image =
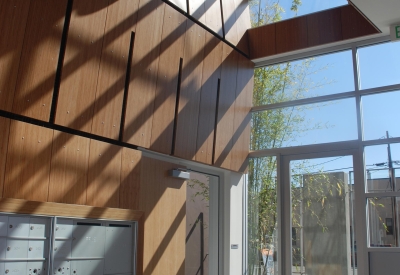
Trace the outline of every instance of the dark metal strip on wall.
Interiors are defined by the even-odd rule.
[[[125,119],[127,105],[127,101],[129,88],[131,71],[133,50],[135,39],[135,32],[132,31],[131,34],[130,44],[129,49],[127,66],[126,73],[125,83],[123,100],[121,116],[120,129],[119,137],[119,141],[123,142],[123,138]]]
[[[215,161],[215,157],[216,141],[217,133],[218,115],[219,104],[220,94],[220,86],[221,80],[222,79],[218,78],[218,82],[217,93],[215,117],[214,128],[213,144],[212,153],[212,162],[211,162],[214,166]]]
[[[133,149],[138,149],[138,146],[117,140],[112,139],[82,131],[55,124],[50,122],[47,122],[40,120],[24,116],[9,112],[8,111],[0,110],[0,117],[3,117],[18,121],[27,123],[50,129],[59,131],[73,135],[79,136],[91,139],[96,140],[110,144]]]
[[[69,0],[67,4],[67,8],[66,9],[64,26],[61,40],[59,56],[56,72],[52,101],[51,105],[49,121],[50,123],[54,123],[55,119],[56,112],[59,93],[61,81],[62,71],[64,60],[68,35],[73,4],[73,0]]]
[[[183,62],[183,58],[180,58],[178,76],[177,90],[176,97],[175,112],[173,130],[173,137],[172,142],[171,155],[174,155],[175,151],[176,139],[176,135],[178,119],[179,105],[180,92],[181,86],[182,72]]]

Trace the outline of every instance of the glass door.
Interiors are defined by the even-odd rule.
[[[355,222],[354,212],[355,200],[355,188],[353,158],[354,154],[347,152],[335,152],[288,156],[282,157],[282,170],[281,199],[282,217],[281,221],[282,247],[282,274],[292,274],[311,275],[318,274],[331,275],[344,274],[353,275],[357,274],[357,228],[359,224]]]

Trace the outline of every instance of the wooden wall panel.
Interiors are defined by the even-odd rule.
[[[134,150],[127,148],[122,148],[121,157],[121,170],[120,197],[120,203],[119,208],[132,209],[139,209],[141,173],[141,162],[142,154],[140,151]]]
[[[12,110],[12,105],[20,61],[20,57],[22,48],[26,25],[29,9],[30,1],[24,0],[18,0],[10,1],[0,1],[0,80],[0,109],[8,111]]]
[[[161,43],[159,65],[157,79],[157,86],[155,94],[154,108],[151,138],[151,144],[150,149],[156,151],[166,154],[171,154],[173,138],[173,131],[175,112],[177,90],[178,86],[179,66],[180,60],[183,56],[183,50],[185,38],[186,24],[186,17],[179,13],[169,6],[165,5],[164,23]]]
[[[231,160],[230,153],[232,146],[233,123],[234,113],[234,104],[236,96],[236,82],[237,72],[238,56],[239,54],[230,47],[225,44],[223,46],[223,61],[221,71],[221,82],[219,102],[218,111],[216,140],[215,145],[214,165],[220,167],[230,169],[230,164]]]
[[[222,50],[223,44],[220,40],[209,33],[206,33],[206,41],[204,49],[204,54],[202,78],[201,97],[200,101],[198,125],[198,129],[202,129],[197,132],[197,142],[195,160],[203,163],[212,164],[212,159],[214,139],[215,118],[217,105],[218,81],[220,79],[221,75]]]
[[[224,23],[225,39],[235,45],[239,42],[238,34],[237,30],[237,26],[236,22],[237,22],[236,14],[235,9],[236,11],[235,0],[222,0],[222,6]]]
[[[26,123],[16,121],[12,120],[10,127],[10,134],[8,146],[5,180],[3,197],[10,198],[14,198],[38,201],[46,201],[48,196],[51,154],[52,146],[53,130]]]
[[[90,132],[92,123],[93,109],[98,78],[100,58],[103,42],[104,27],[106,19],[108,0],[87,1],[85,0],[75,0],[73,6],[63,68],[56,115],[55,123],[83,131]]]
[[[9,137],[10,121],[10,119],[0,117],[0,133],[2,133],[0,136],[0,197],[2,197],[5,177],[6,156],[7,154]]]
[[[259,27],[248,30],[249,48],[249,54],[252,59],[261,57],[270,56],[276,54],[276,35],[275,37],[276,24],[270,24],[263,26]]]
[[[308,37],[308,46],[310,47],[333,42],[343,40],[342,35],[341,24],[337,24],[341,21],[341,13],[340,9],[333,9],[312,14],[308,15],[307,19]]]
[[[249,7],[248,0],[234,0],[235,4],[236,21],[235,23],[237,31],[237,38],[238,40],[234,45],[244,53],[248,55],[249,53],[249,48],[248,37],[246,33],[247,29],[251,28],[251,25]]]
[[[119,192],[121,177],[121,147],[120,147],[95,140],[90,140],[90,150],[88,174],[87,193],[87,205],[102,207],[108,207],[119,208]]]
[[[145,0],[140,1],[136,31],[134,49],[132,59],[132,65],[129,91],[127,101],[127,106],[123,139],[126,142],[147,148],[150,147],[153,116],[154,98],[155,94],[162,32],[165,4],[159,0]]]
[[[55,131],[54,135],[52,152],[51,167],[49,191],[49,196],[48,201],[53,202],[76,204],[86,204],[87,173],[88,169],[89,151],[90,140],[84,137],[76,136],[61,132]]]
[[[223,37],[222,27],[222,23],[221,10],[220,0],[205,0],[205,25],[218,34],[222,37]]]
[[[195,18],[195,19],[204,24],[206,23],[206,17],[205,0],[189,0],[189,14]]]
[[[174,154],[175,156],[190,160],[195,158],[196,150],[196,145],[197,131],[202,131],[202,129],[198,129],[199,106],[202,81],[203,62],[205,39],[205,30],[194,23],[188,20],[185,42],[185,49],[183,61],[182,78],[179,102],[178,111],[178,117],[176,129],[175,151]]]
[[[21,57],[20,66],[12,111],[19,114],[35,118],[41,120],[48,121],[49,119],[57,65],[59,56],[62,35],[64,24],[67,0],[53,1],[55,0],[35,0],[30,3],[29,13]]]
[[[173,178],[168,176],[168,171],[174,168],[180,168],[176,165],[144,157],[142,158],[142,173],[140,193],[140,210],[145,211],[144,234],[143,274],[148,275],[152,274],[179,275],[183,275],[185,270],[180,267],[184,264],[185,254],[185,244],[186,232],[185,228],[186,218],[186,185],[181,179]]]
[[[352,5],[348,5],[340,8],[341,12],[341,16],[342,30],[343,39],[349,39],[367,35],[380,33],[359,11],[357,11]]]
[[[125,85],[125,80],[128,62],[130,42],[132,33],[136,30],[137,12],[139,1],[125,0],[120,0],[115,2],[110,1],[107,13],[104,38],[96,96],[92,129],[92,133],[97,135],[104,136],[109,138],[118,139],[119,135],[122,109],[122,104]]]
[[[277,54],[290,51],[306,48],[308,44],[307,33],[307,16],[295,18],[279,22],[276,26],[276,50]]]
[[[234,127],[232,139],[231,164],[229,169],[236,171],[244,172],[247,168],[250,139],[250,125],[252,102],[253,86],[254,64],[243,56],[239,56],[238,67],[238,71],[235,106],[234,123]]]

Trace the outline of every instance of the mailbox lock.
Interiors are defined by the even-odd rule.
[[[10,251],[11,249],[11,247],[9,245],[7,248],[7,251]]]
[[[55,246],[54,251],[57,251],[57,247],[56,248]]]
[[[29,247],[29,251],[32,251],[34,249],[31,247]]]
[[[30,229],[33,230],[34,228],[34,226],[31,226]]]
[[[5,271],[6,274],[10,272],[9,271],[8,269],[6,270]]]
[[[9,228],[13,228],[13,225],[11,224],[10,223]]]
[[[59,228],[57,225],[55,229],[56,229],[56,232]]]

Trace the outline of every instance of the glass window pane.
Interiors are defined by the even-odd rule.
[[[307,59],[279,64],[255,69],[253,101],[253,106],[258,106],[312,97],[352,91],[354,90],[354,82],[351,51],[339,52]]]
[[[389,137],[400,137],[400,128],[397,121],[398,111],[400,99],[400,91],[394,91],[396,92],[383,93],[365,96],[362,97],[363,112],[364,138],[366,140],[385,138],[387,130],[389,133]]]
[[[276,157],[269,157],[250,159],[249,165],[248,198],[248,272],[245,274],[274,274],[278,275],[278,261],[277,256],[278,240],[277,223],[279,219],[277,209],[277,174]]]
[[[348,4],[347,0],[332,0],[326,1],[314,0],[304,1],[282,0],[251,0],[249,4],[250,8],[251,20],[252,26],[259,26],[278,21],[295,17],[320,11]]]
[[[364,89],[395,84],[400,84],[400,54],[399,56],[400,48],[400,43],[386,43],[358,49],[361,88]]]
[[[285,147],[333,142],[357,139],[357,127],[355,105],[355,99],[346,99],[321,103],[279,109],[275,109],[252,113],[251,150],[256,150]]]
[[[399,247],[398,238],[398,228],[399,210],[400,197],[375,197],[373,198],[368,198],[368,204],[369,232],[370,237],[369,244],[370,247]]]
[[[398,144],[370,146],[364,148],[365,156],[366,184],[367,192],[385,192],[400,191],[400,144],[396,143]]]
[[[324,270],[323,274],[348,274],[350,266],[353,270],[356,266],[356,250],[354,233],[355,225],[353,215],[353,204],[354,198],[350,175],[352,168],[352,156],[342,156],[340,157],[290,161],[291,177],[292,219],[292,274],[322,274],[320,270]]]

